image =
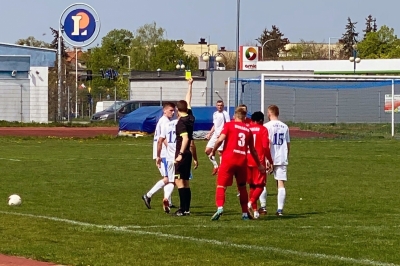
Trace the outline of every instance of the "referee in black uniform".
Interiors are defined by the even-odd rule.
[[[175,213],[176,216],[185,216],[190,215],[191,191],[189,184],[189,180],[191,173],[192,159],[193,157],[190,148],[191,144],[193,141],[193,131],[195,118],[190,107],[186,101],[182,100],[177,103],[176,106],[178,110],[178,121],[176,127],[176,136],[175,173],[175,182],[178,188],[180,200],[180,208]]]

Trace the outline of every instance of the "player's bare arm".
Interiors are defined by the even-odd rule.
[[[273,170],[273,161],[270,148],[270,144],[268,130],[265,130],[265,134],[262,136],[263,140],[264,155],[266,159],[267,164],[267,169],[268,173],[271,173]]]
[[[182,155],[187,148],[189,144],[189,138],[187,133],[183,133],[182,135],[181,133],[182,141],[182,145],[178,155],[175,160],[176,162],[180,162],[182,159]]]
[[[161,154],[162,146],[165,142],[166,140],[167,139],[163,137],[159,137],[157,144],[157,153],[156,164],[159,169],[161,166]]]
[[[215,154],[218,149],[222,144],[224,141],[226,137],[226,135],[225,134],[221,134],[218,138],[210,154],[209,153],[209,157],[215,156]]]
[[[215,131],[215,127],[213,126],[210,131],[206,136],[206,139],[209,140],[214,132]]]
[[[197,149],[195,143],[193,139],[190,144],[190,150],[192,154],[193,157],[194,169],[197,169],[198,167]]]
[[[188,81],[188,90],[186,95],[185,100],[188,104],[189,109],[191,105],[192,94],[192,90],[193,78],[190,78]]]
[[[290,149],[290,144],[288,141],[287,146],[288,152],[287,153],[287,157],[289,157]]]

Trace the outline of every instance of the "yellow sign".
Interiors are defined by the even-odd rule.
[[[91,91],[91,87],[89,85],[88,90],[89,94]]]

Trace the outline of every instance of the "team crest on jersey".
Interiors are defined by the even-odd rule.
[[[86,46],[92,43],[97,37],[99,33],[100,29],[100,21],[98,16],[95,10],[91,7],[85,4],[74,4],[65,10],[61,18],[60,22],[63,36],[64,40],[73,46],[78,47]]]

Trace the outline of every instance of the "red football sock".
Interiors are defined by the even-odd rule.
[[[262,193],[263,191],[263,187],[259,186],[257,186],[257,188],[256,186],[252,195],[251,194],[251,198],[250,200],[252,203],[252,208],[255,210],[257,210],[257,201]]]
[[[247,213],[248,211],[248,205],[247,207],[248,199],[248,193],[246,187],[247,186],[239,186],[238,189],[240,193],[240,204],[242,209],[242,213]]]
[[[254,192],[255,187],[252,185],[250,185],[249,194],[249,202],[252,198],[252,196]]]
[[[225,202],[225,189],[221,187],[217,187],[216,192],[216,203],[217,207],[223,207]]]

